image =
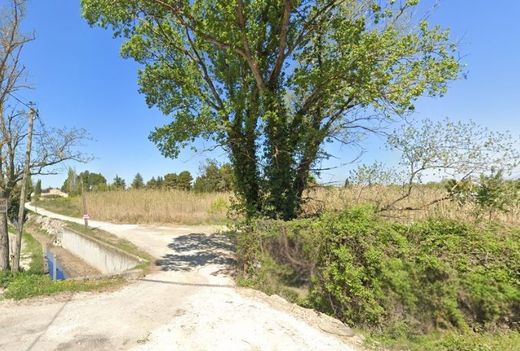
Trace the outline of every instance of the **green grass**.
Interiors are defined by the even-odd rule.
[[[44,270],[43,251],[42,245],[27,232],[23,232],[23,239],[25,243],[25,250],[29,251],[31,256],[31,260],[30,267],[28,271],[32,273],[43,273]]]
[[[42,246],[30,233],[36,230],[42,230],[29,223],[26,225],[27,232],[24,233],[25,249],[30,252],[32,260],[30,267],[26,272],[15,273],[9,272],[0,272],[0,287],[8,290],[6,290],[2,298],[19,300],[39,296],[53,295],[59,293],[71,293],[89,291],[101,291],[121,286],[125,283],[125,279],[121,277],[90,280],[75,280],[53,281],[48,275],[43,273],[43,253]],[[112,245],[131,254],[138,256],[146,260],[135,268],[137,268],[145,270],[149,268],[149,263],[152,259],[150,255],[140,250],[134,245],[107,232],[96,229],[87,229],[83,226],[72,223],[67,223],[68,228],[78,231],[96,239]]]
[[[520,348],[520,332],[516,331],[506,331],[494,333],[473,333],[459,334],[454,332],[436,333],[414,337],[404,337],[396,338],[392,336],[368,336],[365,343],[368,348],[373,350],[398,351],[518,351]]]
[[[73,280],[53,281],[48,275],[25,272],[15,274],[3,271],[0,275],[0,284],[8,288],[4,294],[4,298],[19,300],[39,296],[51,295],[59,293],[70,292],[100,291],[121,286],[126,282],[123,278],[116,278],[92,280]]]
[[[77,203],[70,198],[63,198],[59,197],[57,198],[41,199],[33,201],[32,204],[34,206],[43,208],[52,212],[58,213],[64,215],[74,217],[82,217],[82,212],[80,207],[78,207]]]
[[[43,251],[42,244],[37,241],[29,232],[25,230],[22,237],[23,242],[22,249],[22,255],[29,253],[31,257],[31,262],[28,271],[32,273],[43,273],[44,271]],[[10,225],[8,228],[9,232],[9,236],[15,237],[16,229]],[[27,226],[24,227],[27,229]]]
[[[0,272],[0,287],[7,289],[3,295],[3,298],[19,300],[38,296],[42,296],[68,292],[70,293],[88,291],[102,291],[111,288],[119,287],[126,282],[122,277],[91,280],[73,280],[53,281],[50,276],[44,273],[44,266],[42,245],[28,232],[24,232],[25,250],[29,251],[32,259],[30,267],[27,271],[18,273],[6,272]],[[26,227],[30,231],[36,229],[29,225]]]

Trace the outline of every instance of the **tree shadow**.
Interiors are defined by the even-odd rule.
[[[156,265],[160,266],[163,271],[189,271],[209,265],[218,265],[228,267],[233,266],[237,263],[233,256],[234,246],[229,237],[225,234],[212,234],[192,233],[190,234],[181,236],[174,239],[168,246],[173,252],[164,256],[160,259],[156,261]]]

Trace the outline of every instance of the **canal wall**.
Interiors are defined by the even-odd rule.
[[[140,259],[125,252],[115,247],[79,232],[74,231],[68,228],[63,228],[61,232],[57,233],[57,238],[63,248],[82,259],[87,263],[98,270],[103,274],[116,274],[124,272],[133,268],[140,263]]]

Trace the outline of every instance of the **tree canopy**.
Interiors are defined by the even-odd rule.
[[[117,175],[116,175],[111,185],[111,187],[115,190],[125,190],[126,186],[125,180]]]
[[[231,165],[226,163],[220,166],[216,161],[209,161],[201,168],[201,175],[195,179],[194,190],[197,192],[223,192],[232,191],[233,187],[233,170]]]
[[[286,219],[294,218],[298,213],[309,175],[318,172],[319,159],[328,156],[323,149],[328,142],[356,143],[363,133],[374,131],[389,117],[413,110],[415,100],[422,95],[439,96],[446,91],[448,81],[457,77],[460,69],[455,47],[450,40],[448,32],[415,15],[419,0],[317,0],[313,1],[281,0],[181,0],[82,0],[83,15],[90,24],[112,29],[116,35],[126,38],[121,54],[142,64],[139,74],[140,89],[150,106],[157,106],[172,122],[154,130],[150,137],[166,157],[176,157],[181,149],[199,138],[210,140],[226,149],[234,168],[236,192],[243,198],[247,215],[261,214]]]
[[[100,191],[107,190],[107,180],[101,173],[97,173],[88,171],[84,171],[77,175],[75,170],[69,167],[68,175],[61,188],[62,191],[66,192],[71,195],[77,195],[81,193],[82,189],[86,191]]]
[[[134,178],[131,184],[131,188],[134,189],[141,189],[145,186],[143,178],[140,173],[137,173]]]

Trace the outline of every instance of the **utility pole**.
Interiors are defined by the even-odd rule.
[[[89,217],[87,207],[86,196],[84,186],[84,182],[82,177],[81,180],[81,191],[82,201],[83,213],[83,217],[86,230],[88,227],[88,221]]]
[[[32,147],[33,129],[34,121],[37,115],[36,111],[31,105],[28,117],[28,131],[27,138],[25,160],[21,188],[18,216],[18,222],[16,239],[14,247],[14,258],[12,266],[12,271],[17,272],[20,270],[20,262],[21,246],[23,231],[25,211],[26,189],[30,171],[30,160]]]
[[[7,221],[8,198],[8,194],[2,189],[0,192],[0,271],[6,271],[10,269],[10,256],[9,241]]]

